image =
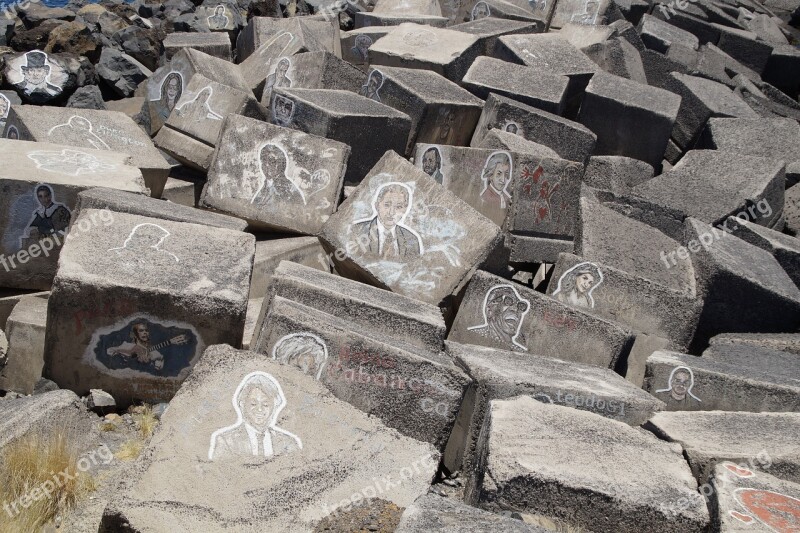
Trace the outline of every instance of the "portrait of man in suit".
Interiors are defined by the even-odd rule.
[[[443,180],[443,175],[441,171],[442,161],[441,153],[436,146],[428,148],[423,154],[422,159],[422,165],[423,171],[434,179],[437,183],[442,184]]]
[[[390,182],[382,185],[378,188],[372,205],[373,213],[370,218],[353,221],[353,229],[356,237],[366,236],[369,244],[367,250],[370,254],[385,259],[397,261],[419,257],[424,253],[422,240],[418,233],[404,223],[412,205],[413,195],[411,188],[405,184],[397,182]]]
[[[212,434],[208,455],[209,460],[215,461],[239,457],[244,458],[270,459],[275,456],[292,452],[302,449],[302,440],[292,433],[277,426],[277,421],[281,411],[286,407],[287,402],[281,387],[277,380],[272,375],[256,370],[245,376],[237,388],[232,399],[234,409],[238,417],[235,424],[219,429]]]

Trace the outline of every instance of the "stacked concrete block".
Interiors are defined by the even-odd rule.
[[[619,363],[623,363],[633,341],[632,333],[616,324],[525,287],[484,272],[478,272],[472,277],[447,340],[507,350],[538,354],[568,361],[613,369]]]
[[[460,146],[468,144],[483,109],[483,101],[444,77],[433,72],[415,69],[382,66],[370,68],[359,89],[359,94],[394,108],[409,115],[412,121],[407,145],[404,153],[408,154],[415,143],[431,143]]]
[[[438,0],[417,0],[398,2],[394,0],[377,0],[372,10],[368,12],[364,11],[355,12],[355,27],[360,28],[374,26],[396,26],[403,23],[413,23],[435,27],[445,27],[448,23],[448,18],[442,16],[442,9]]]
[[[403,154],[411,129],[411,120],[408,115],[364,96],[340,90],[287,89],[273,89],[269,110],[270,122],[281,127],[291,128],[346,144],[351,148],[351,155],[345,176],[345,183],[349,185],[358,184],[372,167],[378,162],[388,149]],[[380,136],[373,135],[376,130],[382,132]]]
[[[678,443],[683,449],[697,482],[706,483],[719,463],[725,461],[731,461],[754,472],[767,472],[776,477],[800,484],[800,451],[797,446],[797,433],[800,428],[800,413],[764,413],[715,411],[693,412],[670,412],[664,411],[656,414],[648,424],[658,436],[668,441]],[[751,428],[745,436],[741,434],[741,427]]]
[[[538,33],[542,31],[545,24],[541,21],[531,22],[507,20],[493,17],[485,17],[472,20],[451,26],[450,29],[463,32],[477,36],[482,44],[481,49],[481,55],[491,55],[495,48],[497,40],[500,36],[521,33]]]
[[[480,53],[480,43],[477,37],[461,32],[409,23],[403,23],[371,46],[369,50],[369,63],[374,67],[380,65],[430,70],[439,74],[456,83],[460,82],[471,64]]]
[[[232,60],[231,42],[228,36],[224,33],[215,32],[209,33],[198,33],[187,32],[183,33],[174,33],[170,34],[164,39],[163,43],[166,61],[171,61],[174,55],[186,48],[190,48],[204,53],[214,57],[228,61]]]
[[[464,286],[478,265],[484,261],[500,241],[501,228],[440,185],[430,176],[396,154],[387,153],[323,226],[321,237],[331,249],[345,250],[344,259],[337,257],[337,269],[350,276],[429,303],[441,303]],[[363,247],[356,246],[362,241],[368,243]]]
[[[598,155],[620,155],[639,159],[659,168],[679,110],[681,97],[664,90],[640,84],[624,78],[603,73],[599,73],[594,76],[586,89],[586,93],[580,111],[579,121],[596,134],[598,138],[594,153]]]
[[[362,70],[366,70],[369,65],[369,48],[379,39],[383,37],[393,29],[392,27],[370,26],[351,30],[347,32],[343,32],[341,37],[342,59]]]
[[[145,128],[150,135],[155,135],[169,117],[195,74],[199,74],[210,80],[240,91],[248,91],[249,87],[241,70],[230,62],[193,48],[185,48],[175,53],[168,64],[158,69],[147,81],[140,96],[146,98],[141,110]]]
[[[513,399],[491,401],[479,443],[481,466],[473,491],[468,483],[467,500],[491,510],[511,506],[522,511],[589,527],[596,531],[634,532],[667,530],[677,527],[684,531],[701,532],[709,526],[709,512],[679,448],[673,447],[652,435],[595,414],[557,405],[546,405],[526,395]],[[685,499],[685,507],[672,514],[663,513],[662,502]],[[631,507],[640,511],[631,514]]]
[[[431,445],[397,433],[380,422],[334,396],[317,380],[297,369],[265,358],[262,354],[234,350],[226,345],[209,347],[191,377],[191,387],[184,387],[171,403],[139,465],[124,485],[125,496],[108,505],[103,514],[101,528],[118,530],[124,522],[135,529],[184,528],[207,531],[239,526],[246,521],[261,530],[281,529],[290,521],[305,529],[326,516],[351,510],[353,493],[366,500],[372,492],[398,507],[406,507],[425,493],[436,472],[439,455]],[[313,499],[290,497],[304,492],[308,476],[317,477]],[[266,514],[261,507],[266,493],[278,498],[274,511]],[[378,489],[370,477],[389,475],[390,487],[382,483]],[[161,490],[154,490],[151,479],[164,480]],[[358,453],[364,461],[352,461],[352,453]],[[315,464],[325,469],[321,477]],[[258,437],[249,439],[251,430]],[[171,510],[163,510],[167,501]]]
[[[474,380],[466,394],[465,402],[445,453],[444,464],[450,470],[473,472],[476,467],[476,449],[490,402],[494,400],[506,400],[523,394],[545,403],[560,405],[590,412],[634,426],[642,424],[663,408],[663,403],[624,379],[612,370],[545,357],[531,353],[517,352],[460,344],[448,340],[447,351]]]
[[[236,346],[241,343],[254,248],[254,238],[242,232],[114,212],[112,229],[92,227],[70,238],[62,252],[59,268],[48,305],[45,357],[45,375],[63,387],[85,392],[93,388],[101,388],[114,396],[118,403],[125,404],[135,400],[167,400],[172,397],[208,345],[223,342]],[[92,209],[82,209],[76,224],[98,217],[100,212]]]
[[[0,370],[0,389],[25,394],[32,394],[37,383],[41,379],[44,362],[44,351],[47,308],[47,299],[35,296],[28,296],[20,299],[13,309],[3,330],[7,339],[7,350],[5,354],[5,364]]]
[[[264,120],[267,114],[250,92],[240,91],[215,82],[197,73],[189,82],[169,117],[154,139],[156,146],[187,166],[202,171],[208,170],[225,117],[229,115],[238,115]]]
[[[465,75],[462,81],[465,87],[478,96],[484,99],[488,97],[490,93],[496,93],[555,114],[561,114],[563,111],[568,83],[568,77],[539,71],[533,68],[510,63],[489,57],[481,56],[475,60]]]
[[[643,198],[655,205],[652,210],[657,211],[659,206],[681,212],[714,226],[721,225],[731,215],[767,227],[774,227],[779,221],[784,202],[785,167],[783,161],[716,150],[691,150],[670,170],[631,189],[632,194]]]
[[[684,292],[594,261],[587,261],[583,258],[569,254],[562,254],[555,266],[547,290],[548,294],[566,304],[587,310],[609,320],[624,324],[637,331],[667,339],[671,345],[685,349],[689,346],[696,330],[703,304],[702,300],[688,297]]]
[[[223,122],[219,149],[215,152],[200,204],[245,219],[252,228],[312,234],[316,234],[334,211],[338,202],[350,149],[345,144],[233,114]]]
[[[114,151],[80,148],[63,144],[17,141],[1,139],[0,150],[6,163],[0,171],[0,183],[4,192],[4,201],[0,210],[3,234],[0,259],[0,286],[27,289],[48,290],[56,272],[59,254],[73,223],[78,194],[82,191],[99,186],[142,195],[148,193],[140,170],[132,165],[133,159],[126,154]],[[111,223],[109,212],[102,212],[102,218],[97,215],[91,225],[106,227]],[[81,231],[89,226],[79,227],[73,225],[72,230]]]
[[[763,348],[741,347],[728,347],[705,353],[700,357],[672,352],[658,351],[648,358],[644,385],[646,390],[666,403],[668,410],[693,411],[716,411],[793,412],[800,411],[800,387],[798,380],[799,373],[793,370],[792,365],[796,368],[797,356]]]
[[[259,339],[260,353],[288,366],[296,367],[325,385],[338,398],[379,419],[385,424],[412,438],[430,443],[440,450],[444,448],[451,431],[466,388],[471,381],[453,362],[435,352],[420,355],[399,345],[389,345],[377,337],[364,335],[363,330],[355,331],[353,322],[278,296],[273,296],[265,322],[269,326]]]
[[[528,140],[544,145],[552,149],[563,159],[584,163],[593,153],[598,137],[584,125],[527,105],[497,94],[490,94],[485,103],[483,111],[470,144],[477,148],[489,130],[498,129],[521,136]]]
[[[265,107],[269,106],[272,91],[279,87],[289,87],[305,89],[322,89],[343,90],[358,92],[364,83],[362,71],[327,51],[304,52],[290,57],[283,56],[267,61],[267,76],[260,75],[258,83],[254,88],[255,93]]]

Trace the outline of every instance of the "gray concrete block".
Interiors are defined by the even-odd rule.
[[[712,22],[711,26],[718,30],[720,34],[719,40],[715,44],[723,51],[746,66],[752,69],[759,74],[763,73],[768,62],[773,49],[772,45],[759,39],[755,33],[744,30],[721,25]]]
[[[649,164],[640,160],[621,156],[594,156],[590,158],[584,174],[583,181],[588,185],[595,188],[607,190],[615,194],[623,194],[629,191],[634,187],[653,178],[654,172],[653,167]]]
[[[496,150],[503,150],[528,154],[536,157],[547,158],[560,158],[559,154],[547,146],[528,140],[512,131],[519,131],[516,125],[512,124],[507,124],[505,130],[495,128],[491,128],[476,147],[480,148]]]
[[[678,44],[694,50],[698,49],[700,44],[698,38],[690,32],[653,16],[645,14],[642,18],[638,26],[638,30],[641,36],[643,42],[647,48],[661,53],[665,55],[673,44]]]
[[[363,335],[384,341],[420,355],[437,354],[442,350],[446,331],[445,323],[440,310],[434,306],[361,283],[287,261],[282,261],[275,271],[266,296],[267,307],[273,297],[278,296],[345,320],[351,329]],[[266,353],[266,342],[272,325],[264,322],[264,327],[257,332],[261,339],[254,346],[255,350]]]
[[[461,32],[447,29],[428,27],[416,24],[403,23],[369,48],[369,61],[372,68],[380,65],[431,70],[454,82],[460,82],[469,67],[482,50],[478,37]]]
[[[291,262],[328,273],[334,262],[329,258],[317,237],[296,237],[294,238],[282,238],[256,242],[253,272],[250,285],[249,299],[265,297],[274,272],[282,261]]]
[[[459,146],[468,144],[483,109],[483,101],[458,85],[438,74],[426,70],[381,66],[370,69],[366,79],[361,78],[360,94],[409,115],[411,119],[411,130],[404,154],[410,154],[414,143],[433,143]]]
[[[659,168],[671,132],[677,116],[680,104],[680,97],[667,91],[644,85],[611,74],[599,73],[594,75],[587,88],[580,111],[579,121],[595,133],[598,139],[595,149],[595,155],[622,155],[642,160],[650,164],[655,168]]]
[[[566,521],[570,525],[605,532],[669,531],[678,528],[682,531],[700,533],[710,524],[708,511],[679,449],[643,431],[594,414],[556,405],[547,405],[524,395],[512,400],[492,401],[483,429],[480,445],[484,476],[477,496],[485,508],[498,509],[505,506]],[[660,507],[662,502],[682,498],[687,499],[687,506],[668,517]]]
[[[669,340],[671,345],[684,349],[689,346],[697,326],[703,303],[701,299],[689,298],[685,293],[597,262],[587,261],[580,257],[569,254],[562,254],[555,266],[546,292],[563,303],[584,309],[605,319],[626,325],[635,331],[657,336]]]
[[[232,61],[231,41],[227,33],[215,32],[206,33],[186,32],[175,32],[167,35],[162,42],[166,61],[171,61],[174,55],[184,48],[190,48],[220,59],[227,61]]]
[[[479,271],[473,277],[468,287],[450,332],[448,339],[456,342],[522,352],[529,352],[568,361],[608,368],[614,368],[618,360],[624,359],[633,341],[631,332],[617,325],[523,286],[484,272]]]
[[[45,290],[49,289],[57,268],[59,253],[70,228],[79,192],[99,185],[133,193],[146,194],[147,190],[140,170],[133,165],[132,157],[124,153],[91,149],[80,149],[68,145],[0,139],[0,152],[5,162],[0,172],[4,201],[0,203],[0,216],[4,221],[0,251],[0,286],[8,287]],[[95,219],[92,224],[109,225],[108,215],[104,213],[100,220]]]
[[[394,153],[387,153],[324,225],[320,236],[330,248],[342,250],[345,258],[340,261],[337,253],[337,269],[351,277],[357,276],[368,282],[429,303],[438,304],[460,289],[477,266],[484,261],[501,239],[501,231],[499,227],[410,163]],[[394,228],[394,234],[381,236],[378,226],[379,220],[382,227]]]
[[[713,489],[711,496],[712,519],[722,533],[741,531],[744,527],[751,531],[768,533],[774,531],[800,527],[800,517],[797,510],[800,500],[800,484],[784,481],[763,472],[754,472],[749,463],[720,462],[715,468],[710,482]]]
[[[464,32],[478,37],[480,46],[480,55],[490,55],[495,48],[497,39],[504,35],[516,34],[537,33],[542,32],[544,25],[543,21],[532,22],[524,21],[515,21],[492,17],[484,17],[454,25],[448,28],[452,30]]]
[[[480,56],[472,64],[462,80],[463,85],[474,94],[483,99],[488,98],[490,93],[496,93],[555,114],[562,114],[564,108],[567,88],[569,81],[567,77],[542,71],[537,69],[503,61],[490,57]],[[498,76],[497,72],[502,72],[503,76]]]
[[[581,50],[606,72],[643,84],[647,84],[647,79],[639,51],[626,40],[619,38],[615,38],[586,47]]]
[[[693,259],[697,273],[699,288],[706,301],[694,343],[702,347],[715,334],[730,332],[757,332],[762,333],[796,331],[800,323],[800,291],[772,255],[738,238],[723,234],[715,240],[711,227],[695,219],[689,218],[686,222],[688,240],[707,242],[711,240],[711,244],[700,246]]]
[[[507,517],[484,511],[457,501],[434,494],[429,493],[419,498],[404,511],[396,530],[397,533],[418,533],[435,530],[444,533],[490,533],[500,530],[509,533],[547,533],[545,529],[527,524],[521,520]]]
[[[270,106],[270,122],[277,125],[295,129],[349,145],[351,149],[351,154],[345,175],[345,183],[354,185],[359,183],[369,171],[381,158],[388,149],[403,154],[411,129],[411,120],[408,115],[373,100],[347,91],[335,90],[291,89],[280,88],[273,91]],[[373,135],[380,130],[381,136]]]
[[[707,351],[700,357],[675,352],[659,351],[648,357],[644,389],[665,402],[667,410],[684,411],[717,411],[792,412],[800,410],[800,385],[796,378],[800,373],[786,370],[785,363],[797,363],[797,355],[756,348],[726,348],[716,353],[741,352],[737,357],[721,357]],[[756,356],[759,362],[751,361]]]
[[[409,437],[430,443],[440,450],[444,449],[456,418],[465,391],[471,380],[449,359],[434,352],[422,355],[404,350],[402,346],[386,343],[361,331],[354,331],[352,322],[275,295],[271,302],[269,311],[264,321],[267,328],[259,340],[259,352],[286,365],[295,367],[323,383],[336,397],[381,420],[383,424]]]
[[[380,486],[380,498],[404,508],[425,493],[434,475],[439,457],[431,445],[401,435],[334,396],[323,385],[297,369],[264,358],[262,354],[238,351],[226,346],[216,346],[207,350],[191,378],[191,386],[182,388],[165,413],[142,458],[132,470],[122,490],[124,495],[106,508],[101,528],[118,529],[124,521],[134,530],[179,528],[207,531],[238,527],[245,522],[260,530],[280,529],[290,522],[300,529],[312,529],[312,524],[334,512],[351,510],[350,494],[378,493],[370,477],[387,475],[392,487]],[[260,428],[270,448],[252,447],[244,423]],[[246,398],[266,397],[268,416],[258,408],[239,408]],[[266,493],[277,497],[274,511],[266,514],[262,507]],[[403,469],[403,483],[397,483],[402,468],[409,468],[410,475]],[[162,480],[159,490],[154,492],[153,480]],[[354,452],[364,460],[353,461]],[[307,484],[313,479],[313,490]]]
[[[757,114],[740,98],[725,86],[714,81],[693,76],[683,75],[679,73],[672,73],[670,77],[666,79],[663,88],[681,96],[680,106],[672,133],[672,139],[684,150],[688,149],[695,145],[697,139],[708,120],[712,118],[728,117],[747,118],[756,118]]]
[[[316,234],[336,208],[350,151],[349,147],[342,143],[237,115],[230,115],[224,121],[219,139],[219,148],[214,154],[209,170],[207,183],[200,201],[200,205],[245,219],[252,228],[310,234]]]
[[[207,345],[221,342],[237,345],[241,344],[254,250],[254,237],[237,231],[114,212],[110,228],[91,228],[72,237],[65,245],[49,302],[45,354],[45,374],[62,387],[84,393],[92,388],[101,388],[114,396],[120,405],[128,405],[133,399],[168,400],[175,393]],[[83,209],[76,224],[95,215],[97,210]]]
[[[128,154],[133,165],[139,168],[153,197],[160,197],[171,167],[153,144],[151,140],[132,119],[120,112],[67,108],[45,108],[33,106],[14,106],[9,113],[6,129],[6,138],[11,128],[16,128],[20,140],[24,140],[66,145],[78,148],[113,151]]]
[[[560,2],[556,5],[554,13],[549,27],[558,29],[569,23],[583,24],[588,25],[603,25],[608,23],[608,13],[612,4],[609,0],[604,0],[588,2],[580,0],[571,0]]]
[[[79,193],[73,214],[77,217],[81,209],[107,209],[111,211],[139,215],[167,220],[190,223],[239,231],[244,231],[247,226],[246,222],[238,218],[208,211],[201,210],[172,202],[154,199],[143,195],[100,187],[85,190]]]
[[[491,128],[514,132],[528,140],[542,144],[552,149],[564,159],[584,163],[593,152],[598,137],[587,128],[581,124],[518,102],[497,94],[490,94],[487,100],[469,146],[477,147]]]
[[[370,26],[351,30],[346,32],[342,32],[341,42],[342,52],[342,59],[364,71],[368,68],[369,64],[368,49],[376,41],[392,31],[393,27],[380,27]]]
[[[169,116],[194,75],[199,73],[206,78],[226,86],[245,92],[250,89],[240,67],[230,62],[191,48],[185,48],[174,55],[169,63],[155,71],[153,75],[148,80],[141,95],[147,99],[141,113],[146,114],[149,134],[155,135]]]
[[[445,466],[449,469],[469,473],[478,468],[477,445],[490,402],[494,400],[506,400],[524,394],[540,401],[587,411],[634,426],[641,425],[664,407],[663,403],[610,370],[538,355],[461,344],[447,341],[448,352],[473,380],[466,394],[463,407],[445,454]]]
[[[32,394],[36,384],[42,376],[42,370],[44,363],[45,332],[47,308],[47,299],[34,296],[29,296],[20,299],[10,315],[4,329],[8,342],[8,348],[5,365],[0,370],[0,389],[25,394]]]
[[[783,334],[733,333],[722,333],[711,338],[709,346],[711,348],[718,346],[733,344],[738,345],[762,347],[796,354],[800,356],[800,334],[793,334],[789,333]]]
[[[732,234],[772,254],[796,285],[800,286],[800,240],[747,221],[737,219],[730,222],[728,226],[733,229]]]
[[[721,225],[730,215],[735,215],[760,225],[772,227],[778,219],[784,203],[784,178],[783,162],[759,157],[742,155],[731,151],[703,150],[691,150],[672,169],[653,179],[633,188],[631,193],[659,206],[665,206],[712,225]]]
[[[185,88],[173,111],[154,139],[156,146],[187,166],[203,172],[208,170],[226,117],[230,115],[239,115],[259,120],[266,120],[267,114],[250,92],[241,91],[222,85],[196,73]]]
[[[253,17],[239,34],[236,43],[237,59],[244,69],[255,64],[255,58],[249,64],[246,60],[256,53],[262,59],[266,58],[271,59],[279,56],[292,55],[299,52],[328,50],[326,43],[322,43],[315,32],[314,21],[310,19],[304,20],[297,17],[285,18]]]
[[[658,412],[647,426],[663,439],[681,444],[695,478],[702,483],[706,482],[717,464],[723,461],[742,462],[757,471],[763,471],[766,466],[771,475],[796,483],[800,482],[800,450],[797,445],[797,433],[800,428],[800,413],[761,413],[708,411],[704,412]],[[742,427],[749,428],[746,434],[742,434]]]

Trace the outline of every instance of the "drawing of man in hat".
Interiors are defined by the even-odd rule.
[[[37,51],[30,51],[25,54],[26,64],[20,67],[20,72],[24,80],[24,86],[23,90],[28,94],[36,92],[43,92],[51,96],[59,95],[62,90],[59,86],[51,84],[48,79],[51,72],[51,68],[48,61],[47,54]]]

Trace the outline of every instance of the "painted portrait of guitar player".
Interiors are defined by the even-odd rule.
[[[115,328],[106,334],[100,335],[93,351],[97,361],[109,370],[129,369],[162,377],[176,377],[193,361],[198,345],[198,338],[192,327],[187,325],[166,324],[152,317],[141,316],[127,322],[121,327]]]

